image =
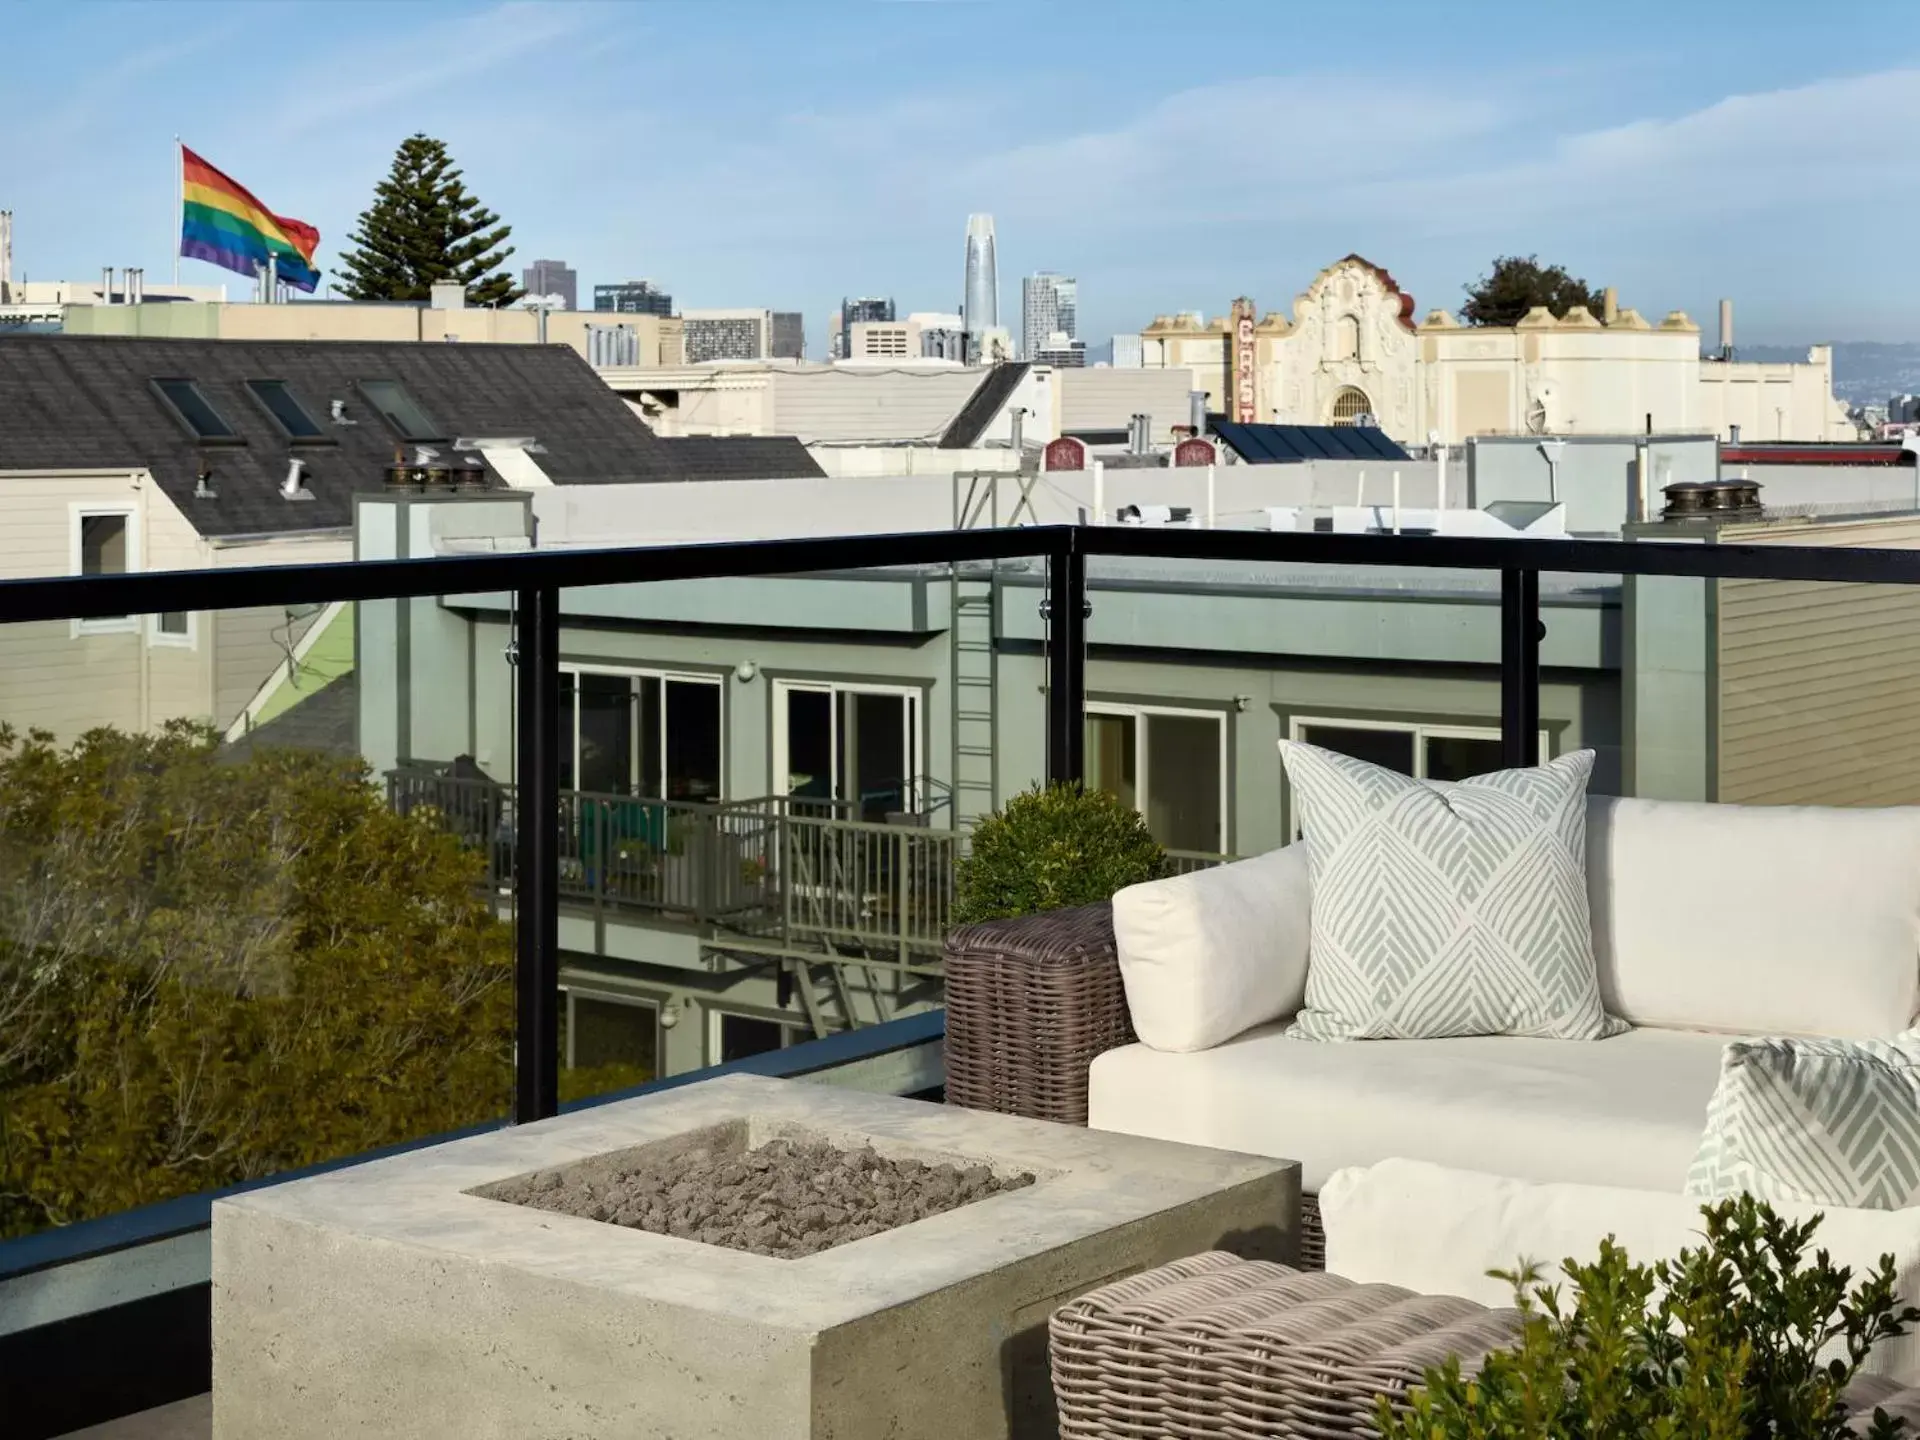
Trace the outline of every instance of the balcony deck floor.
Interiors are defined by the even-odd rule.
[[[58,1440],[208,1440],[212,1432],[211,1394],[207,1393],[99,1425],[68,1433]]]

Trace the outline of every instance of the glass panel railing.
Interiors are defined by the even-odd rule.
[[[18,1236],[499,1119],[507,1113],[513,1066],[513,941],[496,907],[499,818],[477,794],[435,811],[385,774],[392,734],[368,708],[383,672],[374,635],[392,636],[394,601],[195,611],[103,621],[49,621],[0,626],[0,1236]],[[439,602],[414,602],[417,638]]]

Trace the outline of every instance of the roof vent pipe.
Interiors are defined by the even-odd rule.
[[[115,273],[111,265],[102,268],[101,304],[110,305],[114,303],[113,277]]]
[[[1010,412],[1011,432],[1011,448],[1017,458],[1024,452],[1023,422],[1026,411],[1023,407],[1013,407]]]
[[[1720,357],[1723,361],[1731,361],[1734,353],[1733,315],[1733,302],[1729,299],[1722,298],[1719,303]]]
[[[289,501],[312,500],[314,497],[304,484],[305,460],[299,457],[294,457],[289,460],[286,476],[279,488],[280,497]]]
[[[1189,422],[1195,437],[1205,436],[1207,423],[1207,395],[1205,391],[1189,391]]]

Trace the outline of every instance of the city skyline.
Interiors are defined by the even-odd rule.
[[[1165,28],[1163,7],[1056,5],[1020,21],[1029,43],[1002,56],[985,86],[928,84],[926,64],[1014,11],[1007,5],[474,5],[435,0],[380,11],[390,63],[368,67],[356,4],[102,6],[21,9],[10,35],[21,53],[86,57],[81,69],[26,67],[0,97],[0,119],[15,157],[0,204],[15,211],[17,276],[83,278],[112,263],[171,273],[174,133],[277,206],[320,227],[323,284],[400,139],[417,129],[446,140],[475,193],[514,227],[512,274],[538,256],[566,255],[586,287],[652,272],[687,306],[761,305],[827,316],[853,290],[896,294],[905,310],[954,306],[953,235],[968,213],[993,213],[1008,275],[1058,268],[1085,283],[1082,335],[1136,331],[1161,312],[1225,309],[1239,293],[1283,312],[1319,269],[1352,251],[1388,268],[1425,309],[1459,306],[1462,288],[1502,253],[1538,253],[1654,315],[1680,307],[1709,327],[1716,299],[1734,297],[1748,343],[1920,339],[1920,296],[1858,284],[1861,273],[1899,273],[1920,200],[1890,178],[1884,142],[1920,121],[1920,71],[1901,47],[1903,7],[1871,0],[1807,12],[1781,4],[1625,5],[1601,44],[1569,14],[1489,0],[1468,24],[1427,7],[1385,0],[1392,51],[1355,53],[1340,16],[1205,0],[1182,29],[1200,49],[1226,42],[1237,56],[1295,55],[1218,75],[1212,62],[1137,70],[1138,41]],[[803,79],[857,38],[892,79],[823,101]],[[688,132],[695,75],[720,54],[749,85]],[[660,59],[665,82],[641,100],[607,100],[639,39]],[[633,137],[677,146],[693,164],[642,165]],[[1042,64],[1056,101],[1041,112],[1018,102]],[[1863,58],[1836,61],[1835,34],[1879,35]],[[1872,225],[1840,225],[1841,206],[1873,205]],[[183,281],[220,284],[227,278],[188,260]],[[1308,138],[1225,145],[1234,136]]]

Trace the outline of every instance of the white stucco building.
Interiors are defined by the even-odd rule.
[[[1416,321],[1413,300],[1384,269],[1353,254],[1321,271],[1287,313],[1257,314],[1251,300],[1237,300],[1230,314],[1208,321],[1191,314],[1156,319],[1142,334],[1143,364],[1149,368],[1187,368],[1212,409],[1239,421],[1313,424],[1352,423],[1367,415],[1401,443],[1425,443],[1435,432],[1447,444],[1478,434],[1691,432],[1727,434],[1738,425],[1744,438],[1819,441],[1855,438],[1856,429],[1833,394],[1830,347],[1814,346],[1803,364],[1753,364],[1702,358],[1699,326],[1678,310],[1655,322],[1616,304],[1610,290],[1601,317],[1580,309],[1559,320],[1539,308],[1512,327],[1469,327],[1439,308]]]

